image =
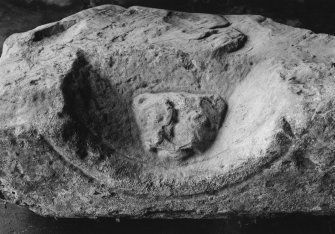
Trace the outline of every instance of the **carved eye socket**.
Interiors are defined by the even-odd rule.
[[[141,104],[147,99],[143,97],[142,99],[141,97],[138,101],[139,104]]]
[[[156,122],[157,121],[159,123],[163,121],[164,120],[164,116],[162,115],[158,115],[157,118]]]

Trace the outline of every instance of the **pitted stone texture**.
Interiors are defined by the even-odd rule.
[[[152,94],[148,93],[139,95],[134,99],[134,112],[137,118],[137,122],[140,127],[142,134],[142,140],[144,145],[147,150],[157,153],[160,157],[169,157],[182,158],[190,156],[196,153],[201,153],[205,151],[215,139],[223,120],[226,109],[226,105],[223,99],[216,95],[208,95],[170,92],[168,93],[162,93]]]

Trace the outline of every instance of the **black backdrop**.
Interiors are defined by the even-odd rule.
[[[40,9],[48,9],[52,8],[56,11],[60,4],[65,2],[70,4],[66,9],[75,9],[84,8],[99,4],[112,3],[125,6],[136,5],[140,5],[160,8],[164,8],[185,11],[191,11],[215,13],[248,14],[259,14],[273,18],[278,21],[284,23],[291,22],[296,22],[296,26],[307,28],[319,33],[335,34],[335,27],[334,23],[335,17],[335,0],[0,0],[0,2],[8,2],[25,8]],[[53,5],[43,4],[43,2],[53,3]]]

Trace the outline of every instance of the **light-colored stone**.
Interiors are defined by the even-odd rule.
[[[220,97],[213,95],[205,95],[182,93],[178,93],[168,92],[170,93],[148,94],[141,94],[136,97],[134,103],[134,113],[137,118],[137,122],[142,136],[142,141],[145,148],[149,151],[156,153],[161,157],[173,157],[180,159],[194,155],[203,153],[210,145],[214,141],[219,129],[222,124],[226,108],[226,104]]]
[[[289,212],[334,213],[335,206],[332,201],[334,174],[333,146],[334,136],[335,41],[333,37],[279,24],[260,16],[228,16],[185,13],[139,7],[124,8],[116,6],[106,5],[84,11],[57,22],[45,25],[21,34],[14,34],[6,40],[0,62],[0,189],[7,200],[25,205],[39,214],[62,217],[94,217],[99,216],[128,217],[224,217],[234,214],[263,215]],[[183,154],[180,149],[185,145],[195,153]],[[170,137],[162,139],[160,135],[161,128]],[[187,120],[192,114],[199,115],[199,119]],[[208,104],[200,106],[201,100],[207,100]],[[139,103],[142,97],[148,97],[146,101]],[[178,110],[178,120],[173,119]]]

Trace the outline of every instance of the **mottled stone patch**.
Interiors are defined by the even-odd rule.
[[[211,144],[215,138],[223,120],[226,109],[226,104],[220,96],[208,94],[197,94],[168,92],[166,93],[157,93],[155,94],[147,93],[139,95],[134,99],[133,105],[138,125],[142,133],[142,138],[143,144],[146,150],[156,153],[161,157],[168,157],[181,158],[190,156],[196,153],[204,152]]]

